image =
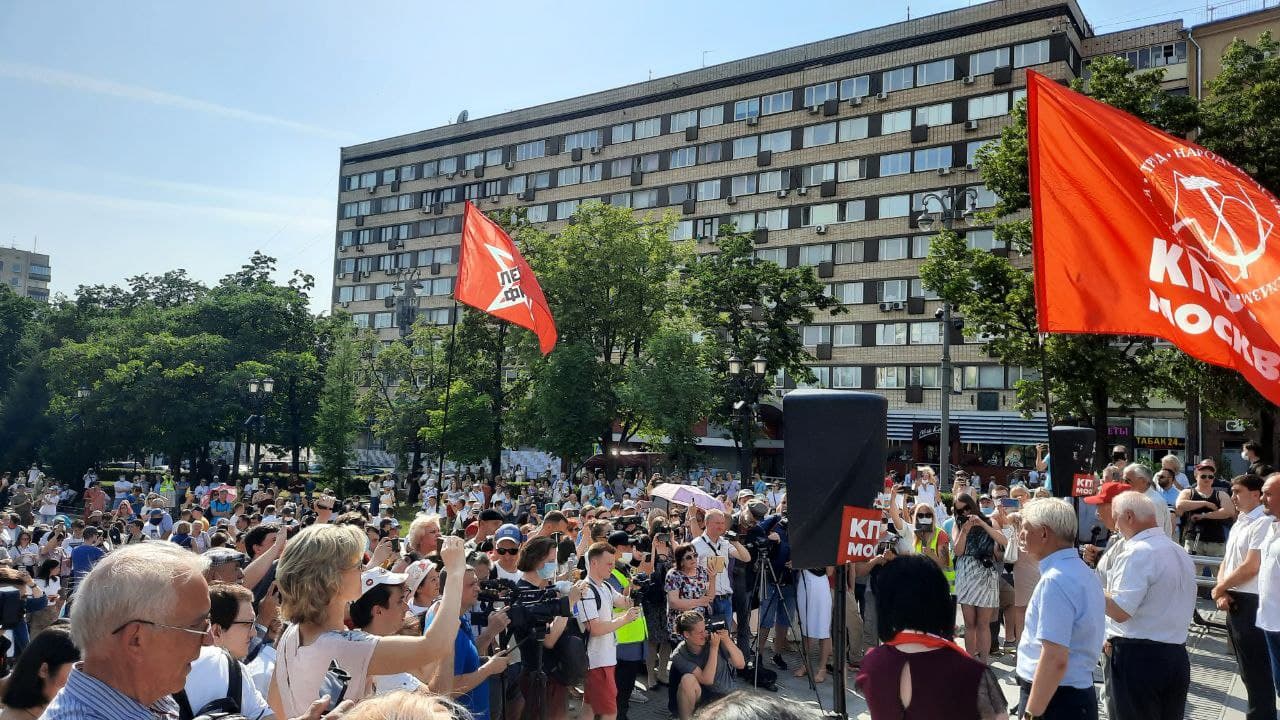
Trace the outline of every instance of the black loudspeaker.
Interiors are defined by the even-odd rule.
[[[1049,447],[1049,469],[1052,477],[1053,493],[1055,497],[1071,497],[1074,484],[1074,476],[1078,473],[1091,473],[1094,459],[1096,434],[1092,428],[1087,428],[1068,426],[1056,426],[1051,429]]]
[[[842,529],[842,509],[846,505],[870,509],[883,487],[886,457],[887,399],[879,394],[834,390],[795,390],[783,397],[788,529],[794,568],[819,568],[836,564]]]

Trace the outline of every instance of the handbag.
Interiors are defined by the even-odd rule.
[[[1019,550],[1016,536],[1009,539],[1004,548],[1003,557],[1003,562],[1007,564],[1012,564],[1016,563],[1019,557]]]

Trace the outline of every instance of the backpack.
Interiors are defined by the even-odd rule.
[[[564,631],[552,649],[544,655],[547,675],[560,684],[569,687],[579,685],[585,680],[588,668],[587,651],[586,647],[588,639],[586,631],[575,617],[571,617]],[[594,583],[590,584],[597,611],[603,607],[602,597]]]
[[[240,704],[242,696],[243,677],[240,663],[224,650],[223,654],[227,661],[229,678],[227,692],[224,697],[213,699],[193,714],[185,688],[172,696],[179,706],[179,720],[237,720],[242,718]]]
[[[0,591],[0,628],[9,629],[21,624],[25,615],[25,606],[24,599],[19,589],[15,587],[2,587]]]

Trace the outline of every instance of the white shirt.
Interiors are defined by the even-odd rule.
[[[1152,501],[1155,506],[1157,519],[1159,526],[1168,537],[1173,537],[1173,527],[1171,511],[1167,502],[1164,497],[1159,491],[1157,485],[1152,483],[1144,493],[1146,497]]]
[[[920,482],[918,487],[916,501],[919,504],[934,505],[937,501],[937,485],[933,483]]]
[[[1280,524],[1273,521],[1269,527],[1262,548],[1261,565],[1258,577],[1259,599],[1259,606],[1256,623],[1258,628],[1270,632],[1280,631]]]
[[[1249,551],[1254,550],[1261,550],[1272,522],[1272,518],[1265,514],[1264,507],[1260,504],[1248,513],[1239,516],[1229,532],[1221,572],[1224,576],[1243,564]],[[1258,575],[1230,589],[1240,592],[1258,594]]]
[[[1128,539],[1107,576],[1106,588],[1108,596],[1131,617],[1128,621],[1119,622],[1107,617],[1107,636],[1149,640],[1180,645],[1185,644],[1196,601],[1195,567],[1189,555],[1158,528],[1149,528]]]
[[[574,609],[574,615],[585,629],[587,620],[596,620],[611,621],[613,617],[613,603],[616,592],[608,582],[597,583],[590,579],[591,588],[584,592],[582,598]],[[616,650],[616,634],[612,632],[607,634],[589,636],[587,642],[587,656],[589,669],[617,665]],[[596,600],[597,596],[599,600],[598,606]]]
[[[185,689],[189,703],[193,712],[197,712],[211,701],[226,697],[230,680],[227,657],[222,649],[214,646],[201,647],[199,658],[192,662],[186,681]],[[271,715],[271,710],[255,683],[248,669],[241,664],[242,682],[240,704],[241,714],[250,720],[254,720]]]
[[[705,533],[694,539],[692,544],[698,556],[698,563],[700,567],[707,568],[707,557],[718,556],[726,559],[725,566],[716,576],[716,590],[717,596],[727,596],[733,592],[728,570],[728,559],[731,545],[727,537],[721,536],[718,542],[713,544]]]
[[[35,585],[40,588],[49,599],[51,604],[58,597],[61,588],[59,576],[53,576],[47,580],[36,578],[34,581]]]
[[[118,500],[123,498],[133,488],[133,484],[131,481],[122,478],[116,482],[113,488],[115,497]]]
[[[253,684],[264,697],[268,696],[270,683],[274,669],[276,655],[274,646],[264,644],[260,649],[254,659],[246,665],[250,677]]]

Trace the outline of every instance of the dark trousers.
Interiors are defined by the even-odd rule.
[[[1098,700],[1096,690],[1092,686],[1084,689],[1065,686],[1060,686],[1055,692],[1045,710],[1038,717],[1044,720],[1098,720]],[[1018,707],[1019,713],[1025,712],[1032,684],[1019,677],[1017,680],[1020,691]]]
[[[1115,637],[1110,639],[1112,648],[1110,662],[1107,666],[1108,716],[1114,720],[1183,720],[1190,681],[1190,662],[1185,646],[1137,639]]]
[[[644,663],[640,661],[630,661],[618,660],[615,669],[615,682],[617,693],[616,697],[618,710],[617,715],[618,720],[627,720],[627,713],[631,696],[634,690],[635,683],[640,674],[646,672]]]
[[[1258,594],[1228,591],[1231,603],[1226,622],[1232,651],[1237,661],[1242,682],[1245,686],[1248,701],[1247,720],[1276,720],[1276,689],[1270,672],[1269,655],[1264,634],[1255,624],[1259,600]]]
[[[736,621],[736,641],[739,647],[746,654],[750,654],[752,636],[750,622],[755,586],[749,583],[754,579],[754,573],[747,573],[741,582],[735,578],[732,606]]]

